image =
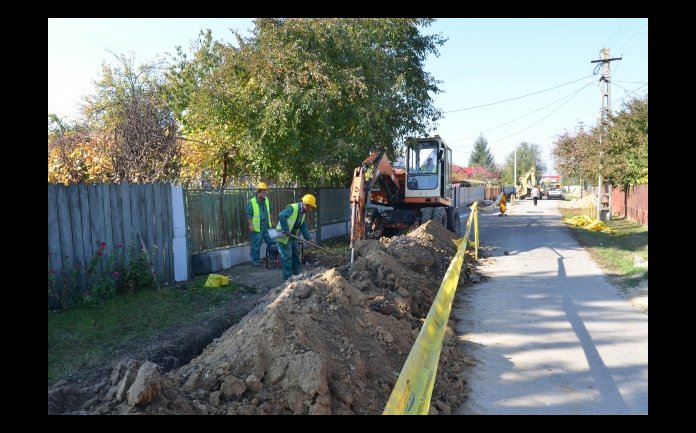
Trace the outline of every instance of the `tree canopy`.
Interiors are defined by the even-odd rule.
[[[496,164],[489,148],[487,139],[482,134],[475,140],[474,147],[469,159],[469,166],[476,166],[485,168],[490,172],[496,172]]]
[[[529,171],[532,167],[536,168],[537,178],[546,171],[546,166],[542,158],[542,152],[540,146],[536,144],[526,142],[522,142],[516,146],[517,174],[518,177]],[[506,158],[501,171],[501,181],[505,184],[517,185],[518,181],[514,178],[515,156],[514,149]]]
[[[348,185],[353,169],[375,149],[385,150],[392,158],[400,155],[406,137],[425,135],[433,129],[442,112],[433,105],[432,96],[440,92],[436,79],[423,68],[428,54],[440,55],[437,50],[446,40],[439,35],[423,35],[418,29],[428,27],[434,20],[413,18],[365,19],[280,19],[262,18],[256,20],[252,35],[245,38],[233,31],[234,43],[213,40],[210,31],[202,31],[189,56],[179,48],[168,67],[152,62],[137,66],[125,55],[117,56],[115,66],[103,65],[102,77],[86,100],[84,115],[88,131],[82,143],[89,149],[92,135],[102,137],[100,148],[90,148],[106,160],[103,177],[116,181],[176,180],[185,184],[206,180],[217,186],[225,186],[231,178],[268,179],[299,184]],[[67,146],[66,133],[49,129],[49,168],[51,164],[51,137],[63,137],[63,147]],[[61,177],[73,181],[87,180],[83,170],[70,169],[72,174]],[[58,171],[70,165],[54,164]],[[54,151],[54,156],[71,155]]]
[[[593,128],[589,132],[581,131],[574,133],[564,132],[554,142],[552,153],[556,167],[563,176],[595,179],[601,174],[604,179],[614,185],[625,188],[630,185],[647,184],[648,180],[648,100],[647,96],[629,100],[620,112],[609,117],[607,121]]]
[[[432,104],[431,94],[439,93],[435,79],[423,69],[425,58],[445,42],[439,35],[422,36],[417,27],[430,25],[431,19],[264,19],[256,19],[253,35],[247,39],[236,34],[237,45],[212,42],[206,33],[199,42],[200,48],[189,62],[181,57],[170,75],[174,84],[173,93],[185,94],[185,103],[177,106],[186,136],[204,144],[198,148],[205,156],[201,160],[206,169],[223,179],[229,173],[259,175],[302,184],[324,182],[347,184],[353,169],[375,148],[381,148],[394,157],[406,136],[425,134],[442,115]]]

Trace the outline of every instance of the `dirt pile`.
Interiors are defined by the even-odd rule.
[[[454,235],[436,223],[429,222],[407,235],[379,241],[369,240],[358,242],[355,262],[330,269],[319,266],[271,291],[238,323],[226,331],[187,365],[160,375],[151,363],[126,360],[119,365],[100,392],[83,406],[81,413],[124,414],[381,414],[456,249],[452,241]],[[451,320],[444,341],[430,409],[431,413],[446,413],[462,404],[467,395],[461,371],[469,362],[453,336]],[[460,278],[460,287],[465,284],[471,271],[466,258]],[[338,259],[334,256],[325,259],[334,265]]]
[[[559,203],[559,207],[573,209],[581,209],[589,207],[596,206],[597,204],[597,196],[593,194],[586,194],[583,198],[579,198],[568,201],[562,201]]]

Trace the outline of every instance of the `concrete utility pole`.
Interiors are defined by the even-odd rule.
[[[600,110],[600,127],[605,124],[611,112],[611,93],[610,84],[611,80],[610,61],[622,60],[622,57],[614,58],[610,58],[610,49],[604,47],[601,51],[601,59],[591,61],[591,63],[602,63],[602,74],[600,78],[600,89],[602,101],[602,106]],[[611,187],[609,187],[606,202],[606,207],[603,208],[603,198],[605,194],[603,192],[601,170],[601,160],[603,152],[600,149],[600,172],[598,176],[598,191],[597,214],[597,219],[609,221],[611,218]],[[601,132],[600,134],[600,148],[601,144]]]
[[[517,199],[517,172],[517,151],[515,147],[514,152],[514,175],[513,184],[515,199]]]

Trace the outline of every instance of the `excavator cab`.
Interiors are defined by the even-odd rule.
[[[407,149],[406,162],[407,166],[404,196],[408,202],[412,197],[420,200],[432,198],[439,202],[443,199],[451,200],[452,196],[451,179],[450,173],[451,169],[452,151],[438,135],[431,138],[410,139],[407,143]]]

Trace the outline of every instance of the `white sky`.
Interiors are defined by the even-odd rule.
[[[589,62],[599,59],[601,48],[611,48],[611,57],[623,57],[612,63],[612,110],[620,110],[622,101],[644,95],[648,89],[648,18],[574,19],[471,19],[448,18],[437,20],[433,26],[420,30],[425,34],[440,33],[449,39],[440,49],[440,57],[428,57],[425,69],[441,82],[438,86],[445,91],[435,96],[435,104],[447,113],[432,134],[439,134],[453,149],[455,164],[466,166],[475,140],[482,131],[498,164],[522,141],[539,144],[550,173],[555,173],[549,153],[554,137],[565,130],[573,131],[582,121],[586,127],[596,125],[601,103],[598,75],[592,75],[597,65]],[[113,63],[113,57],[107,49],[117,54],[134,52],[137,63],[151,61],[167,52],[174,53],[177,44],[187,50],[203,28],[211,28],[215,40],[233,41],[228,29],[235,28],[244,33],[253,27],[252,19],[181,19],[48,19],[48,111],[63,117],[75,117],[82,97],[92,91],[92,81],[99,78],[102,62]],[[519,98],[502,104],[495,102]]]

